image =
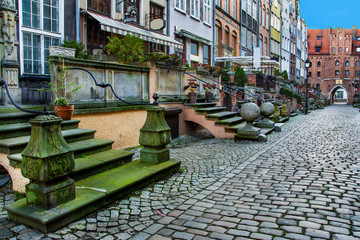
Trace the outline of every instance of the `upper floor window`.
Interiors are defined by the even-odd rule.
[[[193,41],[192,39],[191,44],[191,53],[192,55],[196,55],[198,56],[199,54],[198,47],[198,43],[197,41]]]
[[[40,29],[53,32],[59,32],[59,0],[22,0],[23,25],[29,27]],[[42,6],[42,12],[40,6]]]
[[[318,68],[319,67],[321,67],[321,62],[319,60],[317,63]]]
[[[332,52],[335,52],[335,47],[332,47]]]
[[[200,0],[191,0],[190,9],[190,15],[196,18],[199,18],[200,16],[200,10],[199,8]]]
[[[209,46],[204,44],[203,49],[203,63],[208,64],[210,64],[210,48]]]
[[[321,40],[321,36],[317,36],[317,40]]]
[[[40,29],[40,0],[23,0],[22,3],[23,23],[24,26],[26,26]]]
[[[204,5],[203,14],[203,21],[208,24],[211,24],[211,11],[210,0],[204,0],[204,4],[202,5]]]
[[[349,76],[349,70],[346,70],[345,73],[346,76]]]
[[[358,69],[355,73],[356,76],[360,76],[360,71]]]
[[[229,0],[225,0],[225,10],[228,14],[229,12]]]
[[[347,47],[346,46],[345,50],[348,54],[349,51],[349,48]]]
[[[315,52],[320,52],[321,47],[320,49],[320,47],[316,47],[315,50]]]
[[[107,14],[109,14],[111,13],[110,8],[110,0],[88,0],[88,8],[89,8],[93,10]],[[127,1],[125,2],[129,2],[131,1]],[[131,2],[133,2],[132,0]]]
[[[220,6],[220,0],[216,0],[216,5],[219,6]]]
[[[339,76],[339,70],[335,70],[335,76]]]
[[[237,4],[237,3],[238,2],[233,0],[233,16],[236,20],[236,18]]]
[[[356,64],[356,66],[360,66],[360,61],[357,61]]]
[[[345,66],[348,66],[346,67],[350,66],[350,65],[349,61],[346,61]]]
[[[339,61],[336,61],[335,64],[335,66],[339,66]]]
[[[321,76],[321,72],[319,70],[317,73],[317,77],[320,77]]]
[[[175,7],[176,8],[180,10],[185,11],[185,0],[176,0]]]
[[[342,52],[342,47],[339,47],[339,52]]]

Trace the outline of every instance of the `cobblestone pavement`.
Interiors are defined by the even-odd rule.
[[[300,115],[292,119],[282,128],[282,132],[269,135],[266,143],[217,139],[209,139],[188,143],[183,141],[174,144],[181,147],[171,149],[171,156],[182,160],[182,171],[173,175],[168,179],[159,181],[152,185],[104,208],[51,234],[43,234],[33,229],[6,220],[7,214],[3,207],[7,203],[14,201],[15,196],[10,190],[0,189],[0,238],[21,239],[127,239],[274,239],[342,239],[347,240],[360,239],[360,207],[358,186],[360,165],[357,161],[360,149],[357,145],[360,134],[360,116],[358,110],[346,105],[334,105],[323,110],[315,111],[306,116]]]

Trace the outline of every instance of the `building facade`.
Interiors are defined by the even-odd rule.
[[[231,57],[240,56],[240,20],[241,12],[239,11],[241,2],[238,0],[216,0],[215,19],[215,31],[216,57]]]
[[[270,57],[270,19],[271,7],[270,0],[262,0],[260,1],[259,12],[259,46],[261,50],[261,55]]]
[[[242,0],[241,3],[241,56],[253,56],[253,48],[258,47],[259,31],[259,0]]]
[[[270,52],[271,50],[271,59],[277,61],[279,64],[281,60],[280,55],[281,57],[281,7],[282,7],[280,2],[278,1],[280,0],[273,0],[271,10],[271,41],[270,46],[271,44]]]
[[[334,29],[308,29],[308,42],[309,50],[308,57],[312,63],[312,66],[309,70],[309,82],[310,86],[321,90],[323,94],[333,100],[335,92],[340,89],[345,90],[348,97],[348,103],[352,103],[353,98],[356,92],[355,91],[360,79],[360,31],[354,27],[351,29],[340,28]]]
[[[281,32],[281,66],[280,70],[282,71],[286,71],[288,74],[290,71],[290,0],[284,0],[280,1],[282,5],[281,12],[281,27],[282,25]]]

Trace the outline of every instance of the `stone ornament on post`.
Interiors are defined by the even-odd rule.
[[[260,129],[256,127],[254,127],[253,122],[258,118],[260,114],[260,110],[258,106],[254,103],[246,103],[242,106],[241,111],[241,117],[246,121],[246,125],[242,128],[238,128],[237,135],[235,135],[235,140],[242,139],[257,140],[262,141],[266,140],[266,136],[262,134],[261,133]]]
[[[67,177],[72,171],[75,165],[74,156],[72,151],[62,135],[60,125],[63,119],[50,115],[41,115],[30,121],[31,126],[31,136],[28,144],[22,153],[23,163],[21,171],[23,176],[30,179],[30,183],[26,185],[26,192],[27,204],[44,209],[50,209],[75,199],[75,187],[74,182],[71,178]]]
[[[169,160],[170,156],[169,150],[167,146],[165,146],[171,142],[171,129],[168,125],[165,120],[164,114],[165,108],[157,106],[152,106],[147,109],[147,117],[146,121],[144,125],[140,130],[139,143],[145,147],[140,151],[140,158],[141,162],[156,164],[158,164]]]
[[[281,117],[287,117],[288,116],[287,113],[287,102],[285,101],[283,101],[281,111]]]
[[[266,103],[261,104],[260,108],[260,112],[263,117],[264,117],[261,121],[256,124],[257,127],[262,128],[273,128],[275,127],[275,123],[268,118],[272,115],[273,115],[275,109],[273,104],[269,102],[264,102]]]
[[[279,104],[280,103],[276,102],[275,101],[274,106],[273,119],[271,119],[275,122],[279,122],[280,112]]]

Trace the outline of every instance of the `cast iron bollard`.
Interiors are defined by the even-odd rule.
[[[268,118],[272,115],[273,115],[274,111],[274,106],[273,104],[269,102],[264,102],[266,103],[261,104],[260,108],[260,112],[261,114],[264,118],[259,122],[258,122],[256,126],[262,128],[271,128],[275,127],[275,123]]]
[[[74,180],[66,176],[71,173],[75,165],[74,156],[70,147],[62,136],[60,124],[63,119],[50,115],[41,115],[30,121],[31,127],[31,136],[28,144],[22,153],[23,163],[21,171],[23,176],[30,179],[30,183],[26,185],[26,194],[27,204],[44,209],[50,209],[75,199],[75,189]]]
[[[157,106],[152,106],[147,109],[147,117],[146,121],[144,125],[140,130],[139,143],[145,147],[140,151],[140,160],[147,163],[158,164],[169,160],[170,155],[168,147],[166,145],[171,142],[171,130],[165,120],[164,114],[165,108]]]

